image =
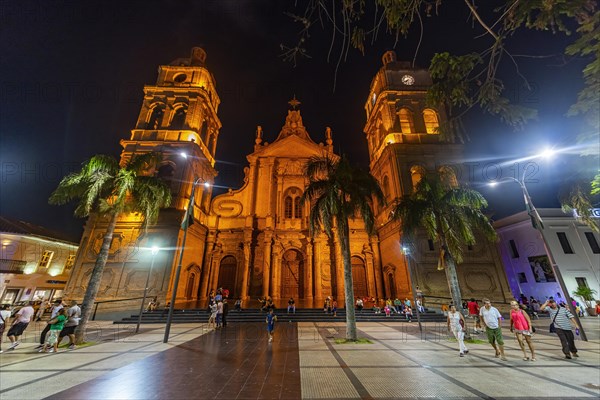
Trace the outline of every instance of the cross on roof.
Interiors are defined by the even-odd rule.
[[[288,103],[294,110],[302,103],[296,99],[295,94],[294,95],[293,99],[288,102]]]

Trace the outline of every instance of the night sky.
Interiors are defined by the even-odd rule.
[[[381,55],[394,47],[394,37],[381,33],[378,43],[367,48],[365,57],[353,49],[346,63],[341,64],[334,93],[333,86],[336,52],[331,63],[326,60],[331,31],[316,27],[307,46],[312,59],[300,59],[296,66],[282,61],[280,43],[295,44],[298,28],[284,12],[294,12],[293,1],[112,1],[92,2],[70,1],[0,1],[0,214],[68,233],[77,241],[85,221],[72,216],[73,207],[47,205],[47,198],[63,176],[94,154],[120,155],[119,139],[128,138],[141,106],[143,84],[155,84],[157,67],[180,57],[188,57],[192,47],[201,46],[208,52],[207,67],[215,77],[222,104],[218,113],[223,124],[217,147],[218,186],[240,188],[247,154],[252,153],[256,126],[263,126],[265,141],[272,142],[283,125],[289,101],[294,94],[301,102],[303,121],[314,141],[322,142],[326,126],[332,127],[335,152],[347,154],[358,163],[368,166],[367,146],[362,129],[366,119],[363,107],[372,78],[381,65]],[[492,190],[481,185],[495,173],[498,162],[529,156],[548,144],[561,148],[573,145],[576,134],[585,127],[580,119],[564,116],[583,85],[581,74],[584,60],[520,59],[520,69],[535,90],[528,92],[515,75],[514,68],[506,61],[502,68],[510,100],[539,109],[539,119],[518,132],[476,109],[464,120],[471,140],[467,143],[466,180],[487,197],[497,218],[524,209],[518,185]],[[425,19],[425,33],[417,59],[418,66],[427,67],[434,52],[446,51],[465,53],[488,43],[489,38],[472,39],[482,31],[467,20],[467,10],[444,3],[441,16]],[[557,206],[557,189],[566,183],[582,161],[577,155],[564,153],[551,163],[540,163],[528,186],[537,207]],[[563,36],[528,31],[510,41],[515,54],[560,54],[566,42]],[[401,38],[395,47],[399,60],[413,60],[419,32],[415,29],[406,39]],[[508,165],[502,165],[503,176],[514,174]]]

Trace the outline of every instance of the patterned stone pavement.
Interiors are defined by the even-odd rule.
[[[95,336],[97,345],[57,354],[39,354],[33,351],[35,334],[14,351],[0,354],[0,399],[246,399],[377,399],[422,398],[469,399],[600,398],[600,320],[586,318],[585,323],[590,342],[577,341],[581,358],[564,360],[557,337],[546,333],[548,320],[537,321],[538,331],[534,338],[537,352],[537,362],[524,361],[513,334],[504,329],[508,361],[496,359],[492,348],[486,344],[469,344],[470,352],[466,357],[458,358],[458,344],[449,340],[444,325],[427,324],[422,335],[416,325],[393,322],[359,323],[359,336],[370,339],[372,344],[336,344],[334,339],[345,335],[342,322],[289,324],[280,317],[273,345],[268,343],[264,325],[258,324],[229,325],[225,330],[213,331],[200,324],[174,324],[170,344],[162,344],[163,327],[143,326],[141,334],[133,335],[130,328],[99,324]]]

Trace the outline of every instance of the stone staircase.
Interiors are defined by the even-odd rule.
[[[337,311],[337,316],[323,312],[323,309],[297,309],[295,314],[287,314],[285,309],[277,309],[275,312],[280,322],[286,321],[293,322],[344,322],[346,317],[344,308]],[[173,323],[204,323],[208,321],[209,313],[207,309],[176,309],[173,316]],[[245,309],[241,311],[229,311],[227,318],[227,322],[235,323],[254,322],[265,322],[266,313],[257,309]],[[406,322],[405,316],[399,314],[393,314],[387,318],[384,313],[376,314],[371,310],[363,310],[362,313],[356,313],[356,318],[357,322]],[[162,310],[143,312],[141,324],[162,324],[166,323],[167,316],[167,312]],[[446,322],[446,317],[442,314],[435,311],[427,311],[421,314],[421,322]],[[137,323],[139,314],[135,314],[114,322],[116,324],[128,324]],[[417,322],[416,313],[413,313],[413,322]]]

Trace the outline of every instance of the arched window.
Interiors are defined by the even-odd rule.
[[[438,132],[439,124],[438,115],[434,110],[430,109],[423,109],[423,118],[427,134],[436,134],[440,132]]]
[[[294,217],[297,218],[302,218],[302,208],[301,204],[300,197],[296,197],[294,200]]]
[[[285,193],[284,202],[284,211],[283,209],[285,219],[298,219],[302,218],[302,206],[300,200],[302,194],[301,190],[295,187],[293,187],[288,189]]]
[[[163,164],[158,168],[158,172],[157,174],[158,178],[163,180],[166,181],[170,181],[174,177],[175,169],[171,164]]]
[[[161,126],[162,120],[164,113],[164,109],[160,106],[155,106],[152,110],[150,117],[147,124],[146,129],[157,129]]]
[[[183,129],[185,124],[186,115],[187,109],[184,107],[179,107],[175,112],[175,113],[172,119],[170,126],[171,129]]]
[[[385,199],[388,200],[391,196],[389,184],[389,179],[387,175],[385,175],[383,179],[383,190]]]
[[[285,197],[284,206],[284,218],[288,219],[292,219],[293,217],[293,201],[291,196],[287,196]]]
[[[414,125],[412,113],[411,111],[405,108],[401,108],[398,114],[399,118],[401,131],[403,134],[407,134],[414,133]]]
[[[208,145],[208,124],[206,119],[205,118],[202,122],[202,124],[200,130],[200,135],[201,139],[205,145]]]
[[[445,183],[452,187],[458,187],[458,181],[456,175],[456,174],[453,168],[448,166],[441,166],[438,171],[441,179],[444,183]]]
[[[410,170],[411,174],[411,179],[413,190],[414,191],[415,190],[417,185],[425,175],[425,171],[423,167],[419,166],[412,166]]]

